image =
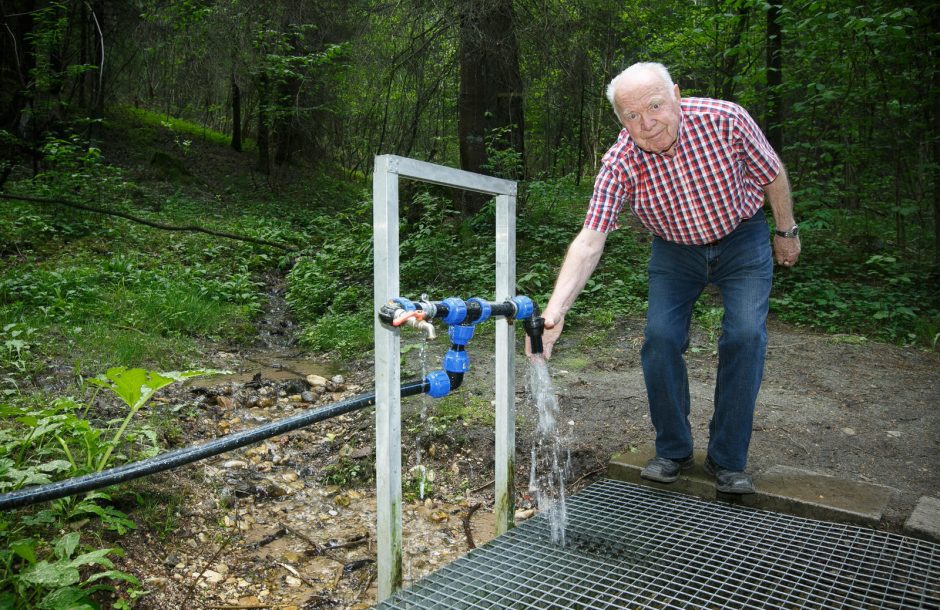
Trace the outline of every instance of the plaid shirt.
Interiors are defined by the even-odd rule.
[[[726,236],[743,220],[750,218],[763,206],[764,197],[763,185],[772,181],[781,170],[781,162],[761,131],[745,109],[734,103],[706,98],[686,98],[681,100],[681,117],[675,156],[671,158],[642,151],[623,128],[617,141],[603,157],[584,225],[588,229],[607,232],[619,227],[618,217],[625,201],[642,224],[654,234],[668,241],[691,245],[709,244]]]

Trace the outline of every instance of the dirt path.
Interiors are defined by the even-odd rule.
[[[141,575],[151,593],[137,607],[166,609],[188,607],[366,608],[374,603],[374,483],[326,484],[323,474],[342,465],[347,476],[373,468],[374,442],[372,408],[312,426],[141,484],[154,495],[183,489],[164,529],[141,530],[121,542],[127,552],[127,566]],[[749,466],[755,473],[778,464],[893,487],[899,491],[883,527],[896,530],[919,498],[940,491],[940,357],[916,350],[812,333],[773,323],[765,383],[760,394]],[[643,321],[631,320],[611,329],[566,331],[550,364],[573,457],[569,485],[574,492],[598,478],[611,454],[652,441],[639,360]],[[407,584],[467,552],[471,539],[478,545],[492,537],[493,428],[457,420],[437,435],[432,454],[422,452],[421,465],[434,473],[433,490],[426,500],[410,499],[403,507],[405,557],[404,573]],[[224,366],[245,369],[247,375],[196,391],[189,389],[167,399],[166,405],[189,404],[191,440],[248,427],[372,389],[370,361],[328,366],[313,361],[301,366],[306,356],[295,350],[265,355],[261,378],[256,377],[259,356],[224,355]],[[697,330],[688,357],[696,444],[705,446],[716,362],[712,338]],[[526,489],[534,414],[524,395],[525,359],[518,356],[517,508],[521,517],[532,515]],[[462,391],[483,401],[492,396],[492,337],[482,336],[470,344],[471,369]],[[428,405],[409,398],[403,405],[403,465],[406,471],[416,465],[417,412]],[[320,365],[345,377],[329,391],[300,395],[303,385],[289,370],[305,373]],[[430,349],[429,365],[435,369],[448,345],[440,341]]]

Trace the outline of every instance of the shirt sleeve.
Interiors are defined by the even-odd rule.
[[[618,170],[611,160],[609,152],[602,161],[600,169],[596,178],[593,193],[588,208],[584,224],[585,228],[607,233],[620,227],[618,220],[625,196],[626,191],[622,174],[622,170]]]
[[[748,112],[740,106],[733,133],[735,149],[741,157],[748,172],[757,184],[764,185],[773,181],[781,170],[782,163],[763,133]]]

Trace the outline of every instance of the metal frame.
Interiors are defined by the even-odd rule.
[[[400,296],[398,180],[402,177],[496,196],[496,273],[495,300],[515,297],[515,213],[517,186],[515,182],[477,174],[393,155],[382,155],[375,158],[373,182],[374,268],[374,303],[376,311],[390,299]],[[400,332],[384,325],[376,318],[374,326],[375,348],[377,543],[377,581],[379,601],[386,599],[402,586],[401,451],[400,348]],[[505,533],[513,524],[515,418],[514,333],[507,319],[499,318],[496,322],[495,356],[496,430],[496,465],[495,482],[497,533]]]

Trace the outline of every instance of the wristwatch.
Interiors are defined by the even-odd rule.
[[[799,229],[798,225],[794,225],[790,230],[784,231],[779,230],[775,230],[775,235],[786,238],[793,238],[798,237],[799,233]]]

